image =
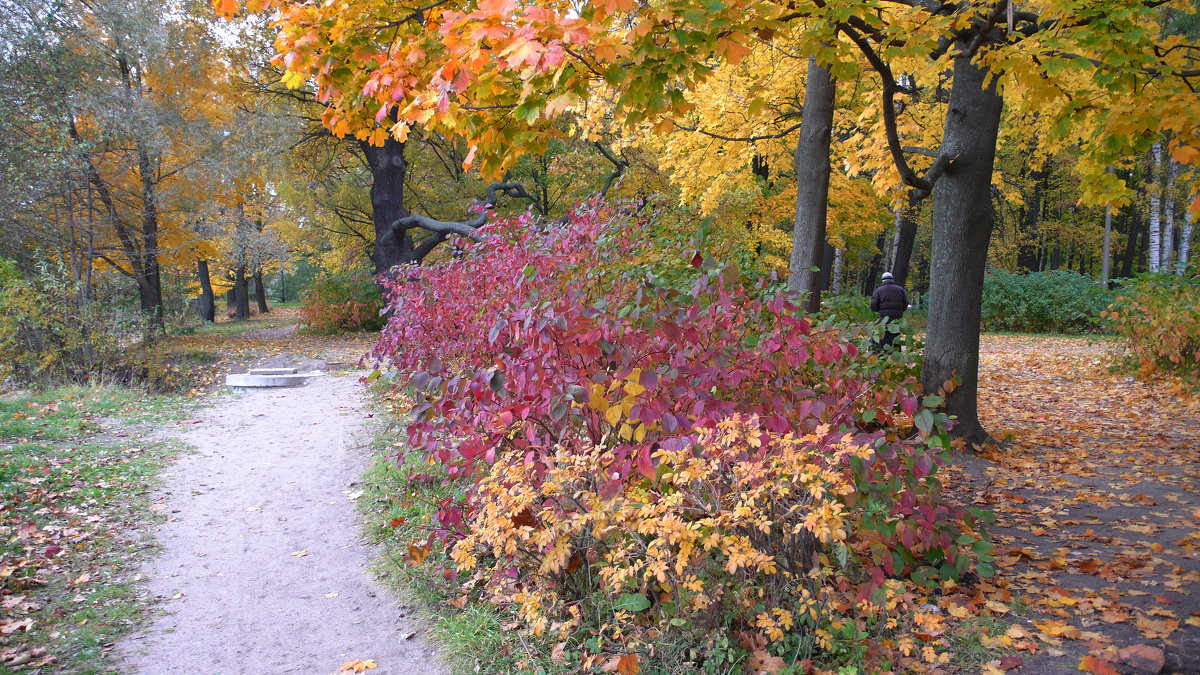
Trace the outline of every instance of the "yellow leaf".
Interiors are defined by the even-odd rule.
[[[605,415],[607,421],[612,425],[616,425],[620,420],[622,416],[622,409],[618,406],[613,406],[615,407],[608,408]]]

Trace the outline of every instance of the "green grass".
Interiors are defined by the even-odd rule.
[[[181,416],[188,408],[179,398],[151,397],[137,389],[71,387],[0,400],[0,503],[6,506],[0,516],[0,623],[31,621],[29,625],[0,640],[0,675],[16,671],[3,663],[35,654],[30,664],[52,657],[46,667],[57,673],[112,673],[105,656],[112,642],[138,624],[145,602],[139,598],[135,576],[139,553],[147,549],[148,500],[164,463],[179,449],[172,443],[150,440],[131,425],[160,423]],[[127,428],[125,437],[109,434]]]

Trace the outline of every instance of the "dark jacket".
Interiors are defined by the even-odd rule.
[[[897,284],[891,279],[885,279],[879,287],[873,293],[870,306],[871,310],[890,319],[900,319],[908,307],[908,301],[905,289]]]

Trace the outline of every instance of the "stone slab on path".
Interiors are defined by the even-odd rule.
[[[363,391],[356,377],[323,377],[302,388],[254,390],[225,400],[199,414],[200,422],[180,431],[180,438],[198,450],[184,455],[164,472],[165,510],[171,517],[157,532],[162,553],[143,567],[149,590],[161,603],[143,631],[124,639],[117,647],[118,672],[143,675],[275,673],[332,674],[348,661],[372,659],[378,666],[371,674],[445,674],[418,618],[375,581],[368,567],[374,553],[360,538],[360,521],[351,497],[368,458]]]

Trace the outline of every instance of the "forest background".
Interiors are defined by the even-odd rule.
[[[179,354],[163,355],[162,338],[217,320],[218,305],[236,320],[299,300],[310,331],[385,329],[374,355],[385,366],[413,377],[411,442],[472,488],[439,509],[417,560],[437,549],[466,573],[479,563],[466,549],[501,545],[487,509],[522,509],[488,502],[488,466],[515,445],[566,448],[585,436],[611,454],[567,453],[615,469],[613,483],[595,487],[599,501],[664,480],[676,436],[723,453],[756,434],[743,426],[751,415],[791,465],[851,466],[855,447],[884,442],[902,459],[887,508],[907,509],[905,493],[941,509],[929,453],[991,441],[976,412],[980,330],[1117,334],[1118,363],[1146,377],[1195,378],[1200,342],[1194,224],[1200,209],[1199,17],[1196,2],[648,2],[437,2],[428,5],[339,0],[318,5],[278,0],[161,3],[4,0],[0,95],[11,114],[0,120],[0,308],[0,354],[10,383],[110,380],[179,388]],[[857,550],[867,594],[889,579],[940,573],[947,581],[989,566],[987,535],[968,514],[939,512],[931,538],[954,532],[958,542],[856,539],[861,517],[810,521],[799,558]],[[865,341],[880,334],[865,301],[885,270],[908,288],[913,305],[901,353],[870,356]],[[553,588],[495,591],[539,635]],[[744,369],[765,357],[796,396],[783,415]],[[571,550],[589,550],[539,512],[529,526],[566,547],[555,573],[573,574]],[[782,603],[724,619],[772,632],[799,610]],[[856,465],[848,475],[818,475],[802,488],[862,490],[878,477]],[[667,397],[666,379],[681,376],[674,360],[706,364]],[[656,345],[673,357],[653,371],[637,354]],[[656,567],[650,554],[641,567],[608,580],[610,591]],[[857,445],[811,436],[819,428],[855,432]],[[697,590],[682,569],[699,563],[684,555],[670,588]],[[618,612],[600,631],[640,632]],[[524,334],[521,322],[564,331],[552,339]],[[704,623],[681,610],[662,610],[665,622]],[[697,352],[699,325],[719,340]],[[645,655],[643,634],[621,656]],[[617,597],[651,597],[645,584]],[[807,439],[799,456],[787,433]]]

